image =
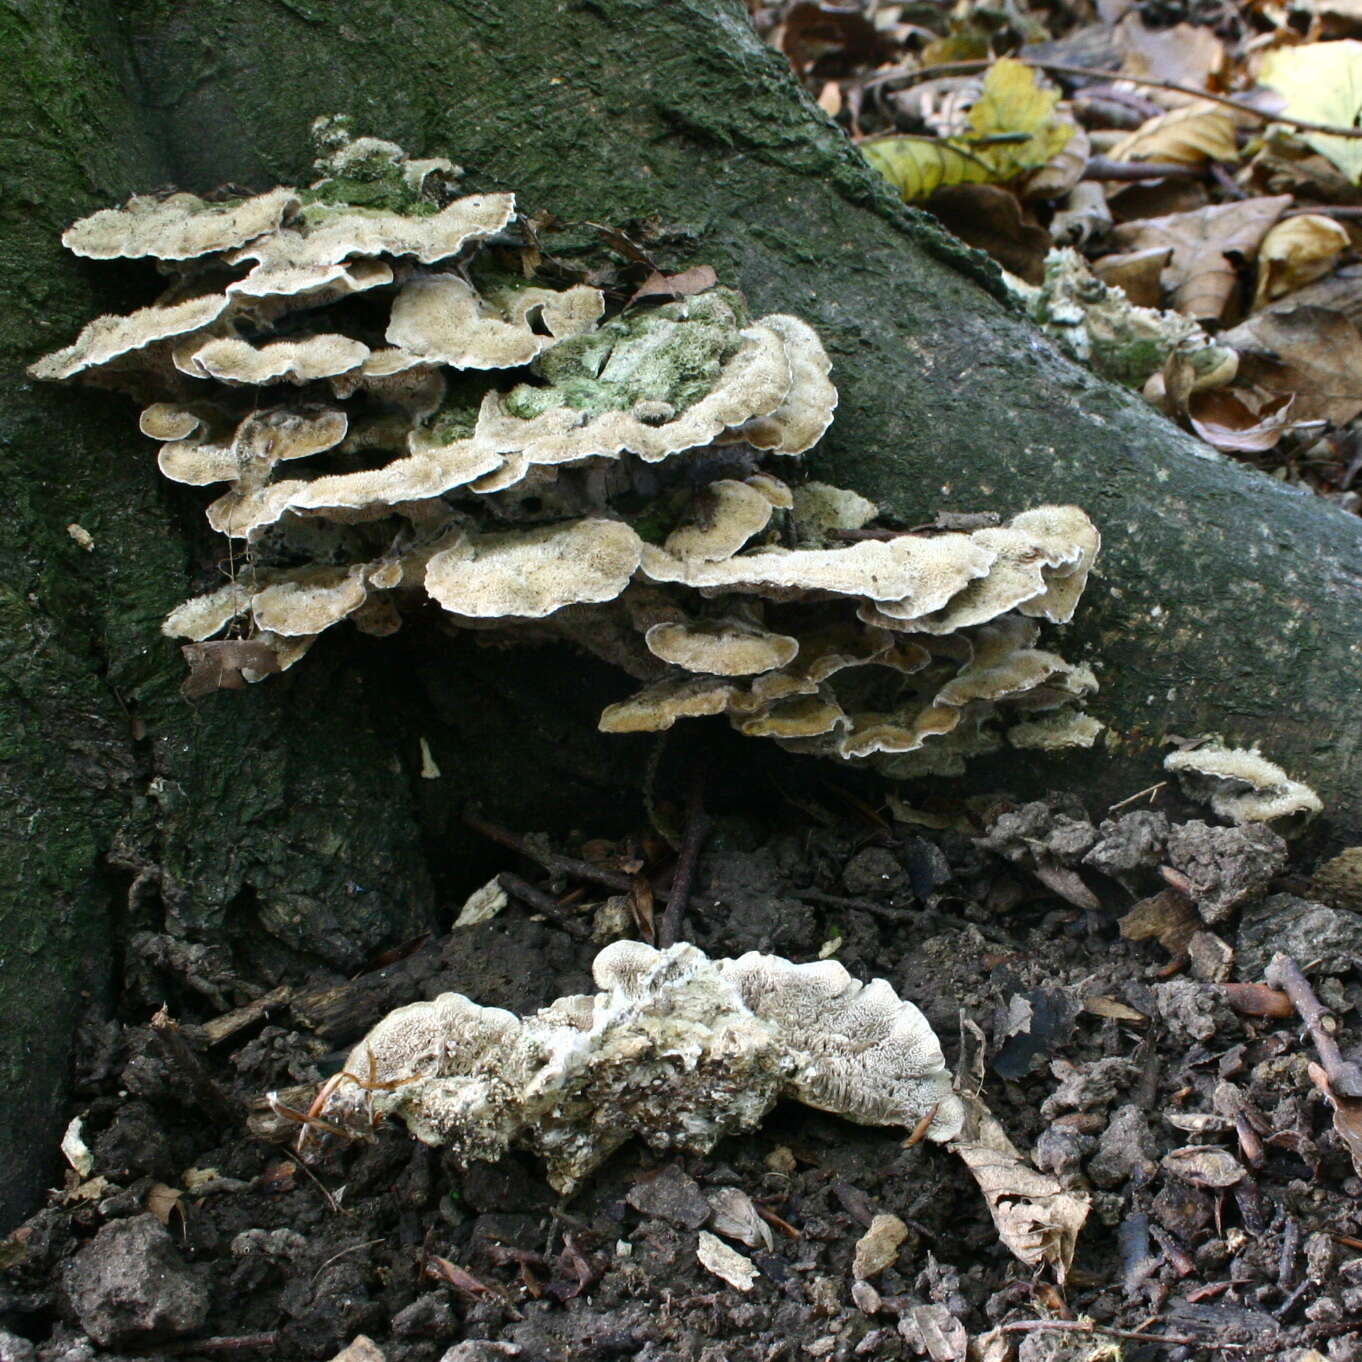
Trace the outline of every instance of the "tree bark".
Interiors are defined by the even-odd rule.
[[[358,129],[461,162],[472,190],[515,189],[523,211],[649,231],[665,265],[711,264],[760,310],[793,310],[816,324],[833,356],[841,408],[812,468],[913,524],[943,508],[1011,513],[1046,500],[1085,505],[1106,535],[1100,568],[1063,648],[1094,663],[1104,686],[1092,709],[1112,726],[1107,750],[1029,764],[1046,781],[1118,798],[1156,780],[1165,737],[1214,731],[1262,750],[1320,791],[1338,837],[1362,833],[1362,763],[1354,714],[1362,665],[1362,528],[1357,519],[1216,456],[1129,395],[1067,362],[1003,302],[993,267],[899,203],[751,31],[736,0],[84,0],[0,0],[5,266],[0,283],[5,508],[0,530],[5,832],[0,844],[0,1009],[7,1020],[0,1056],[10,1095],[0,1143],[0,1219],[13,1220],[50,1176],[72,1023],[86,994],[98,1005],[133,929],[225,945],[262,982],[307,962],[352,971],[383,943],[419,933],[490,864],[457,829],[458,805],[476,796],[502,821],[544,826],[620,818],[620,791],[640,786],[641,745],[594,734],[599,705],[628,688],[595,664],[561,653],[541,665],[420,634],[385,642],[329,639],[289,676],[191,708],[178,699],[180,660],[157,624],[215,554],[192,494],[162,484],[122,399],[40,389],[15,375],[37,355],[67,342],[91,315],[145,304],[152,276],[144,267],[91,264],[65,255],[57,236],[72,219],[140,191],[308,182],[312,118],[348,112]],[[432,747],[445,779],[420,781],[420,738]],[[66,532],[75,522],[95,537],[87,553]]]

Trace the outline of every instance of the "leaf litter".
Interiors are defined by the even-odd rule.
[[[948,8],[895,3],[774,6],[754,10],[755,23],[790,57],[796,73],[904,200],[933,214],[953,234],[998,262],[1036,320],[1075,358],[1092,363],[1068,310],[1046,316],[1032,293],[1055,272],[1057,247],[1078,250],[1092,274],[1145,308],[1169,311],[1196,323],[1191,335],[1171,325],[1159,343],[1162,377],[1144,395],[1184,429],[1219,449],[1357,512],[1362,506],[1357,457],[1362,371],[1357,365],[1362,288],[1362,8],[1352,0],[1298,0],[1290,5],[1099,0],[1098,4],[1008,5],[964,0]],[[1253,321],[1301,303],[1329,312],[1312,314],[1313,344],[1298,318],[1285,355],[1260,344]],[[1219,366],[1194,394],[1173,392],[1187,354],[1216,346],[1232,348],[1245,362]],[[1145,379],[1095,368],[1139,388]]]

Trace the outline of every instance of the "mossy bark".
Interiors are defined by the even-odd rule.
[[[899,205],[751,32],[736,0],[125,0],[0,0],[0,56],[5,60],[0,340],[4,371],[5,518],[0,524],[4,802],[0,1065],[10,1084],[0,1164],[12,1170],[0,1213],[11,1218],[51,1173],[42,1155],[61,1123],[61,1074],[81,990],[99,992],[130,926],[230,944],[263,977],[303,957],[349,970],[377,946],[435,922],[442,890],[467,888],[450,810],[471,795],[520,824],[589,821],[640,775],[639,748],[592,733],[601,692],[619,690],[601,669],[562,655],[542,667],[423,633],[382,645],[328,640],[289,677],[190,709],[178,698],[179,657],[156,629],[164,610],[210,578],[217,549],[201,532],[194,498],[161,485],[123,400],[31,386],[17,368],[69,339],[92,314],[145,303],[154,280],[148,269],[73,261],[56,241],[69,220],[137,191],[306,182],[311,118],[335,111],[419,154],[453,155],[475,189],[515,188],[525,210],[646,231],[665,264],[710,263],[760,310],[793,310],[815,322],[833,354],[842,405],[814,465],[912,523],[942,508],[1014,511],[1047,499],[1084,504],[1107,537],[1101,568],[1065,650],[1092,659],[1104,682],[1095,710],[1113,726],[1108,751],[1036,764],[1049,782],[1125,794],[1154,778],[1163,738],[1213,730],[1262,748],[1323,793],[1340,836],[1362,833],[1362,774],[1354,712],[1362,666],[1362,533],[1357,520],[1211,455],[1133,398],[1066,362],[1001,302],[992,268]],[[445,778],[420,781],[419,738],[429,741]],[[87,553],[65,531],[73,522],[95,538]]]

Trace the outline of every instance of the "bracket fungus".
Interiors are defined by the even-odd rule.
[[[253,644],[246,681],[292,666],[322,632],[346,619],[371,634],[393,633],[408,611],[434,600],[449,624],[487,639],[566,640],[623,667],[643,689],[601,714],[602,730],[654,733],[689,715],[724,715],[739,732],[902,775],[951,770],[1015,732],[1018,746],[1090,745],[1101,725],[1079,712],[1096,678],[1036,645],[1038,622],[1070,619],[1098,549],[1098,530],[1076,506],[1032,507],[1000,525],[956,514],[932,532],[893,531],[860,494],[800,477],[800,459],[828,430],[838,398],[817,331],[795,315],[751,316],[740,293],[715,284],[678,298],[641,297],[621,308],[559,260],[545,279],[508,193],[458,194],[456,168],[441,158],[413,160],[391,141],[351,136],[342,119],[316,123],[320,180],[249,197],[144,196],[76,223],[62,239],[79,255],[152,261],[168,282],[162,297],[128,316],[96,318],[73,344],[34,363],[33,376],[123,388],[144,405],[140,423],[168,479],[191,486],[226,485],[205,509],[210,528],[245,543],[230,556],[231,579],[172,611],[163,631],[201,649],[213,636]]]
[[[1208,803],[1217,815],[1236,824],[1253,823],[1279,824],[1289,829],[1305,823],[1324,808],[1319,796],[1308,786],[1290,778],[1282,768],[1262,756],[1258,748],[1230,748],[1217,741],[1173,752],[1164,759],[1164,768],[1177,776],[1187,796]]]
[[[927,1138],[944,1143],[959,1134],[964,1115],[936,1037],[922,1013],[882,979],[862,984],[834,960],[801,964],[757,952],[715,961],[687,943],[662,951],[629,939],[603,948],[592,966],[598,994],[563,997],[525,1019],[452,993],[399,1008],[380,1021],[351,1053],[319,1112],[327,1122],[364,1133],[381,1117],[399,1116],[420,1141],[450,1148],[460,1161],[497,1159],[513,1144],[544,1157],[552,1186],[567,1193],[620,1146],[637,1135],[654,1148],[706,1152],[722,1137],[755,1127],[779,1099],[788,1098],[870,1125],[926,1126]]]

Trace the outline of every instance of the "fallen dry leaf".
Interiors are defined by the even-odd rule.
[[[1324,419],[1343,427],[1362,411],[1362,333],[1352,321],[1334,311],[1289,300],[1255,314],[1219,338],[1240,352],[1240,379],[1268,393],[1296,395],[1291,417],[1298,423]]]
[[[1194,432],[1209,444],[1223,452],[1242,453],[1262,452],[1275,447],[1285,433],[1301,424],[1292,415],[1294,396],[1283,395],[1261,403],[1247,390],[1218,389],[1189,395],[1185,409]]]
[[[1245,1176],[1245,1170],[1234,1157],[1224,1150],[1214,1146],[1188,1146],[1168,1152],[1161,1161],[1166,1170],[1193,1185],[1208,1188],[1227,1188],[1241,1181]]]
[[[1210,78],[1222,69],[1225,59],[1224,45],[1209,27],[1182,22],[1170,28],[1152,29],[1146,27],[1138,12],[1129,12],[1116,24],[1114,36],[1118,50],[1122,55],[1122,74],[1147,77],[1195,89],[1206,88]],[[1171,103],[1180,96],[1164,93],[1163,97]]]
[[[1134,305],[1158,309],[1162,307],[1163,295],[1161,276],[1172,255],[1172,246],[1164,246],[1105,256],[1092,262],[1091,269],[1098,278],[1109,285],[1121,288]]]
[[[1265,236],[1259,250],[1257,285],[1253,306],[1255,310],[1328,274],[1343,251],[1348,250],[1350,239],[1347,232],[1337,221],[1318,214],[1303,214],[1279,221]]]
[[[939,190],[923,205],[956,236],[988,254],[1026,282],[1039,285],[1044,278],[1044,260],[1051,244],[1050,235],[1031,220],[1014,194],[995,185],[961,184]]]
[[[1207,102],[1200,102],[1148,120],[1139,128],[1110,148],[1106,154],[1112,161],[1145,161],[1192,165],[1213,161],[1234,161],[1238,155],[1233,114],[1223,106]]]
[[[738,1253],[709,1232],[701,1230],[698,1238],[697,1257],[702,1266],[738,1290],[750,1291],[757,1277],[757,1269],[750,1259]]]
[[[1333,1124],[1336,1132],[1347,1149],[1357,1175],[1362,1178],[1362,1099],[1340,1095],[1333,1087],[1324,1068],[1312,1061],[1307,1068],[1312,1081],[1333,1107]]]
[[[269,644],[259,641],[237,640],[220,640],[183,645],[181,652],[190,670],[181,687],[182,694],[189,699],[197,699],[222,689],[233,690],[241,689],[247,684],[242,674],[243,668],[263,673],[274,673],[280,670],[277,655]]]
[[[1117,923],[1121,937],[1133,941],[1155,938],[1174,957],[1184,956],[1190,937],[1204,925],[1190,901],[1176,890],[1166,889],[1136,903]]]
[[[712,1213],[710,1224],[715,1232],[742,1243],[751,1248],[763,1247],[768,1251],[773,1248],[774,1240],[770,1226],[761,1218],[751,1197],[738,1188],[723,1187],[707,1193]]]
[[[915,1356],[925,1356],[932,1362],[963,1362],[967,1356],[969,1340],[964,1326],[946,1307],[938,1304],[912,1306],[901,1316],[898,1331],[908,1344]]]
[[[1266,54],[1259,72],[1259,80],[1286,98],[1283,112],[1303,121],[1354,128],[1362,117],[1362,42],[1350,39],[1277,49]],[[1354,185],[1362,181],[1362,140],[1312,132],[1300,134],[1303,140],[1339,168]]]
[[[158,1219],[163,1226],[168,1224],[173,1214],[178,1210],[183,1216],[182,1200],[183,1190],[156,1181],[147,1191],[145,1203],[146,1209]]]
[[[698,265],[677,274],[667,275],[654,270],[629,299],[629,306],[643,298],[655,296],[675,298],[688,296],[702,292],[714,286],[717,281],[717,272],[709,265]]]
[[[1027,199],[1057,199],[1067,194],[1079,185],[1091,154],[1091,143],[1087,131],[1075,125],[1068,141],[1049,161],[1026,180],[1023,193]]]
[[[867,1280],[877,1275],[895,1262],[900,1247],[908,1236],[908,1228],[899,1216],[881,1213],[874,1216],[869,1227],[856,1244],[853,1263],[853,1277],[857,1280]]]
[[[961,1157],[979,1185],[1003,1244],[1022,1262],[1030,1266],[1050,1265],[1063,1283],[1072,1260],[1078,1234],[1091,1207],[1087,1195],[1066,1189],[1054,1176],[1037,1171],[1011,1143],[1001,1125],[979,1098],[966,1091],[959,1093],[967,1111],[963,1134],[948,1146]]]
[[[1161,280],[1175,310],[1202,320],[1223,321],[1233,302],[1238,276],[1232,255],[1251,261],[1264,237],[1291,202],[1290,195],[1245,199],[1185,213],[1124,223],[1113,230],[1111,243],[1122,252],[1171,247],[1172,253]]]

